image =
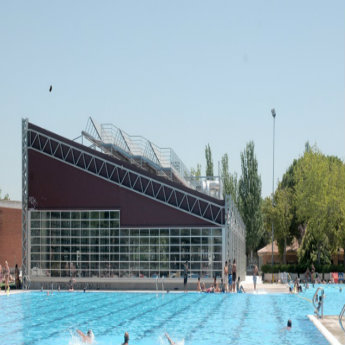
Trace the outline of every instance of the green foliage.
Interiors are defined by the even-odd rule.
[[[295,182],[296,180],[295,189],[296,213],[298,221],[307,229],[299,252],[299,260],[302,262],[330,263],[331,254],[336,251],[341,241],[344,245],[345,234],[344,223],[345,213],[344,214],[345,181],[345,169],[344,165],[338,158],[326,156],[322,154],[315,148],[309,148],[304,154],[298,165],[294,167]]]
[[[293,197],[292,192],[289,188],[281,189],[283,188],[278,188],[276,192],[274,202],[274,206],[272,212],[274,227],[274,235],[283,254],[283,262],[286,263],[286,247],[291,244],[293,239],[290,233],[290,229],[291,223],[293,217],[292,210],[292,201]]]
[[[311,228],[307,228],[304,236],[302,242],[301,246],[298,252],[298,256],[299,262],[304,264],[311,265],[312,263],[325,264],[327,265],[331,263],[331,253],[329,245],[328,237],[324,234],[319,234],[321,237],[321,239],[316,237],[315,231],[312,231]]]
[[[206,167],[206,176],[211,179],[212,179],[214,175],[213,168],[212,152],[211,151],[210,145],[208,144],[205,148]]]
[[[308,266],[309,268],[311,267],[305,264],[295,264],[297,265],[292,264],[284,265],[285,264],[279,265],[274,265],[272,268],[272,265],[268,264],[261,266],[261,271],[264,273],[275,273],[284,272],[293,273],[297,273],[301,274],[306,272]],[[342,265],[315,265],[315,268],[316,272],[321,273],[342,272],[344,272],[344,266]]]
[[[315,146],[311,147],[307,141],[303,156],[293,162],[284,175],[275,192],[273,208],[271,197],[263,200],[262,207],[264,226],[266,237],[270,236],[272,220],[274,225],[274,231],[280,254],[284,256],[284,249],[294,238],[298,239],[300,246],[298,253],[299,263],[306,265],[315,264],[330,264],[332,255],[340,248],[345,248],[345,164],[337,157],[323,155]]]
[[[191,169],[191,175],[196,179],[194,180],[199,180],[199,179],[201,175],[201,164],[197,164],[197,168],[196,169],[192,168]]]
[[[258,249],[258,246],[263,235],[261,207],[261,178],[258,173],[258,164],[254,152],[254,142],[249,142],[246,146],[245,150],[241,154],[241,166],[242,174],[239,180],[238,201],[239,210],[246,227],[246,247],[247,255]]]
[[[4,198],[3,196],[2,198],[2,191],[0,188],[0,200],[10,200],[9,194],[5,194]]]
[[[222,180],[223,188],[223,196],[225,199],[225,195],[230,194],[233,200],[236,204],[237,206],[238,196],[238,184],[237,175],[236,173],[232,174],[229,171],[229,161],[228,154],[224,154],[221,160],[222,172],[221,176]]]

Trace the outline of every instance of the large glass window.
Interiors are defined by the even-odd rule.
[[[30,234],[30,251],[31,273],[34,276],[117,278],[115,277],[182,277],[184,261],[189,261],[189,272],[192,277],[209,277],[220,276],[222,272],[222,228],[214,228],[124,228],[120,228],[120,212],[116,210],[50,211],[31,211]]]

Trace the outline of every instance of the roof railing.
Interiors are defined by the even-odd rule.
[[[156,145],[142,136],[130,135],[124,131],[112,124],[98,124],[91,116],[88,120],[85,130],[82,132],[82,136],[92,143],[92,147],[96,147],[105,153],[121,158],[124,157],[132,163],[146,169],[149,167],[154,170],[157,175],[179,182],[186,186],[218,199],[222,199],[223,197],[221,180],[219,176],[211,177],[194,177],[172,148],[162,148]]]
[[[87,138],[92,140],[93,144],[97,144],[109,152],[112,148],[130,160],[139,163],[140,166],[145,163],[151,165],[155,170],[164,172],[164,174],[171,178],[173,173],[182,183],[188,185],[186,178],[190,176],[190,172],[186,167],[182,161],[171,148],[161,148],[156,145],[142,136],[130,135],[124,131],[112,124],[97,124],[95,120],[90,117],[87,123],[87,125],[83,134],[87,134]]]

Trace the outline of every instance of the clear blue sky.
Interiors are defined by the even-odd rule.
[[[262,182],[262,196],[270,195],[272,188],[272,123],[271,108],[276,108],[276,148],[275,175],[277,183],[291,163],[303,153],[305,142],[316,143],[323,153],[345,157],[344,65],[345,37],[344,0],[320,1],[199,1],[113,1],[7,1],[2,3],[0,15],[0,188],[13,199],[21,200],[21,117],[28,117],[31,122],[71,139],[79,135],[91,114],[99,123],[113,123],[131,134],[141,134],[162,147],[172,147],[189,168],[200,162],[205,170],[204,148],[207,143],[211,145],[215,166],[225,152],[230,155],[230,170],[241,174],[240,155],[248,141],[254,141]],[[53,84],[53,93],[48,92],[49,84]]]

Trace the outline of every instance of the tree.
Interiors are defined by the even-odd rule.
[[[249,142],[246,146],[245,150],[241,154],[241,166],[242,174],[239,180],[238,200],[239,210],[246,227],[246,247],[247,254],[253,256],[253,251],[257,250],[263,234],[261,206],[261,178],[258,174],[258,165],[256,157],[254,153],[254,142]]]
[[[294,195],[295,197],[295,187],[296,183],[295,170],[297,165],[301,164],[301,158],[299,159],[294,159],[293,163],[290,166],[284,174],[282,180],[279,184],[275,194],[281,189],[288,189],[290,192],[292,197],[291,202],[291,209],[292,217],[290,225],[289,233],[290,239],[294,237],[298,240],[299,244],[301,243],[303,234],[300,229],[303,228],[298,220],[297,215],[296,205]],[[306,143],[306,146],[308,146],[310,151],[309,143]]]
[[[333,247],[332,254],[338,254],[338,249],[341,248],[345,249],[345,164],[338,159],[333,160],[334,157],[329,158],[334,162],[332,178],[332,185],[334,185],[333,191],[332,195],[330,199],[330,204],[334,211],[333,216],[334,225],[336,238],[335,239],[336,246]],[[345,269],[345,259],[344,261],[344,271]]]
[[[237,175],[236,173],[232,174],[229,171],[229,161],[228,154],[224,154],[221,160],[221,164],[222,168],[221,176],[223,187],[223,195],[224,199],[226,195],[230,194],[232,198],[236,205],[237,205],[238,200],[238,184]]]
[[[192,175],[195,180],[199,180],[199,179],[201,175],[201,164],[197,164],[197,165],[196,169],[192,168],[191,169],[191,177]]]
[[[299,263],[310,265],[311,263],[326,264],[330,263],[332,255],[337,254],[339,249],[345,247],[345,165],[339,158],[322,154],[315,145],[311,147],[307,141],[303,156],[295,160],[285,173],[275,192],[273,208],[271,198],[265,198],[262,208],[265,233],[268,238],[270,233],[272,220],[274,225],[275,234],[280,254],[284,255],[284,247],[297,238],[300,244],[298,255]],[[290,222],[289,230],[286,228]]]
[[[205,148],[206,167],[206,175],[208,179],[213,179],[214,174],[213,169],[212,153],[211,150],[209,143]]]
[[[289,243],[290,245],[293,239],[290,230],[291,222],[293,217],[292,208],[293,200],[292,191],[287,188],[283,189],[278,187],[274,200],[273,213],[274,232],[279,248],[283,247],[283,263],[286,264],[286,248]]]
[[[299,253],[299,258],[303,263],[309,260],[319,263],[330,263],[331,254],[337,250],[338,243],[337,238],[340,238],[343,231],[342,222],[343,224],[342,207],[345,194],[342,174],[343,164],[338,158],[325,156],[315,147],[304,153],[300,163],[295,168],[296,186],[295,184],[296,211],[299,222],[304,226],[306,230]]]
[[[273,210],[272,199],[271,197],[267,197],[261,201],[261,207],[262,219],[263,223],[262,246],[264,246],[271,241],[272,222],[273,220]]]
[[[2,192],[2,191],[0,188],[0,200],[10,200],[9,194],[5,194],[5,195],[2,199],[2,194],[1,196]]]
[[[286,249],[293,241],[294,235],[291,231],[291,224],[293,217],[294,202],[293,201],[293,193],[291,189],[287,188],[282,188],[280,183],[274,195],[274,204],[272,204],[272,198],[270,197],[265,198],[262,203],[262,211],[265,234],[267,238],[271,238],[272,224],[273,222],[274,230],[274,238],[278,245],[279,252],[283,259],[283,263],[286,264]]]

